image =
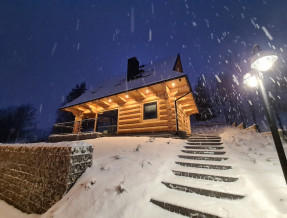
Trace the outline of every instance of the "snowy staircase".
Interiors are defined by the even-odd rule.
[[[218,209],[218,205],[224,204],[227,207],[231,207],[235,208],[237,204],[231,203],[235,200],[238,200],[244,198],[244,194],[238,192],[239,187],[236,183],[239,178],[235,175],[231,165],[228,164],[228,157],[226,156],[226,152],[219,136],[215,135],[193,135],[187,139],[186,144],[179,155],[177,156],[179,159],[175,161],[175,166],[172,171],[174,175],[161,182],[167,189],[160,196],[154,197],[149,201],[162,208],[178,214],[190,217],[205,217],[207,218],[220,217],[224,216],[224,212]]]
[[[207,154],[214,155],[222,155],[226,153],[225,151],[202,151],[186,150],[181,150],[182,152],[192,154],[205,154],[209,155]]]
[[[178,155],[179,158],[188,159],[199,160],[214,161],[221,161],[229,159],[226,157],[215,157],[211,156],[213,157],[209,156],[211,157],[206,156],[202,156],[186,155]]]
[[[233,168],[230,166],[219,165],[207,164],[192,163],[188,162],[174,162],[177,164],[182,166],[191,167],[201,168],[210,169],[224,170],[228,170]]]

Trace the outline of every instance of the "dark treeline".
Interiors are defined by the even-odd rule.
[[[60,126],[54,125],[52,129],[52,133],[55,134],[67,133],[71,133],[73,129],[73,123],[70,122],[73,122],[75,119],[73,113],[57,109],[57,113],[56,122],[54,122],[58,124],[61,123],[67,123],[62,126]],[[63,106],[71,102],[83,94],[87,90],[85,82],[84,82],[80,84],[76,84],[76,85],[66,96],[64,101],[61,106]]]
[[[30,104],[23,105],[4,108],[0,109],[0,143],[27,143],[43,141],[47,141],[50,131],[42,131],[37,128],[36,113],[36,109]],[[67,95],[63,104],[64,105],[72,101],[77,98],[81,95],[86,91],[86,86],[84,82],[79,85],[77,84]],[[74,117],[72,113],[58,110],[57,114],[56,123],[74,121]]]
[[[35,137],[36,129],[37,125],[36,120],[36,110],[31,104],[22,105],[0,109],[0,142],[3,143],[27,142],[31,142],[36,140]]]
[[[70,92],[69,92],[65,98],[65,100],[62,104],[62,106],[66,105],[67,103],[71,102],[83,94],[87,90],[85,82],[84,82],[79,85],[78,83]],[[57,113],[56,123],[60,123],[74,121],[74,116],[71,112],[61,111],[63,110],[58,110]]]

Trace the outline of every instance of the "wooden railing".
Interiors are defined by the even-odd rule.
[[[110,134],[117,134],[117,125],[111,125],[107,122],[108,123],[97,123],[97,127],[95,131],[95,121],[96,122],[102,118],[96,119],[92,118],[94,119],[85,119],[81,121],[75,121],[59,123],[53,125],[53,129],[52,133],[55,134],[69,134],[73,133],[90,132],[94,132],[94,131]]]
[[[91,132],[94,131],[94,127],[96,120],[97,119],[85,119],[81,121],[74,121],[59,123],[53,125],[53,134],[70,134],[74,132]],[[74,131],[76,127],[77,128],[79,128],[75,131]]]

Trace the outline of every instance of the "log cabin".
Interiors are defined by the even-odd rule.
[[[100,125],[106,122],[99,118],[107,117],[113,120],[112,124],[114,127],[114,133],[119,134],[149,133],[160,132],[177,132],[182,131],[187,134],[191,134],[190,115],[199,113],[193,97],[192,90],[187,75],[183,71],[180,54],[148,64],[139,66],[139,61],[135,57],[128,59],[127,74],[105,82],[94,90],[88,91],[73,101],[60,108],[60,110],[71,112],[75,117],[75,121],[73,127],[73,133],[79,133],[81,130],[81,124],[84,119],[90,118],[94,118],[94,131],[100,131]]]

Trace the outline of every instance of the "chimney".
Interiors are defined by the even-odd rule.
[[[128,59],[128,63],[127,76],[127,81],[130,81],[139,77],[140,77],[139,64],[139,62],[136,57],[131,57],[133,58]]]

